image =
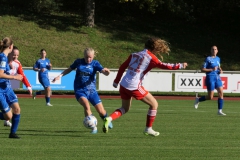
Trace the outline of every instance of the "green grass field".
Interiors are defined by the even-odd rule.
[[[106,160],[145,160],[160,159],[175,160],[197,159],[201,160],[206,159],[216,160],[225,159],[239,159],[240,155],[239,151],[240,129],[238,126],[240,119],[240,114],[239,101],[225,101],[224,112],[228,115],[224,117],[217,115],[217,106],[216,101],[210,101],[201,103],[198,110],[193,109],[193,100],[159,100],[159,110],[153,128],[161,133],[159,137],[144,136],[142,132],[145,126],[146,115],[148,107],[140,101],[134,100],[130,112],[114,122],[114,127],[108,134],[104,134],[101,129],[103,123],[93,108],[94,115],[98,118],[98,127],[99,133],[95,135],[90,134],[90,130],[84,128],[82,121],[84,117],[83,112],[83,108],[77,103],[75,99],[62,99],[52,98],[51,103],[55,106],[51,107],[45,106],[45,101],[42,97],[35,100],[20,97],[19,101],[21,106],[21,120],[18,132],[21,139],[8,139],[9,129],[0,124],[0,138],[1,144],[0,159],[15,160],[36,160],[34,159],[48,160],[52,159],[61,160],[85,159]],[[102,99],[108,113],[113,112],[116,108],[120,107],[121,101],[117,99]]]

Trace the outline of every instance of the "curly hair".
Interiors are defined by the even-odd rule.
[[[162,55],[160,54],[169,54],[170,50],[169,45],[168,47],[168,42],[166,42],[166,41],[159,38],[151,37],[153,38],[150,38],[146,41],[145,46],[145,48],[152,52],[153,54],[158,55],[162,58]]]

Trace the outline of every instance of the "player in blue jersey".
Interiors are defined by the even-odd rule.
[[[18,74],[14,75],[10,75],[10,68],[8,62],[8,57],[7,59],[8,54],[12,52],[13,47],[13,43],[11,39],[7,37],[1,40],[0,41],[0,111],[1,109],[0,116],[0,120],[12,120],[12,124],[11,129],[9,136],[9,138],[20,138],[16,133],[20,120],[20,107],[18,101],[18,99],[11,87],[10,81],[8,80],[13,79],[21,81],[23,77],[22,75]]]
[[[52,69],[52,64],[51,64],[49,59],[47,58],[46,57],[47,53],[45,49],[42,49],[40,50],[41,58],[37,60],[33,67],[33,70],[38,72],[38,79],[42,86],[43,86],[44,90],[43,90],[33,93],[33,99],[37,98],[36,97],[36,95],[45,95],[46,105],[48,106],[54,106],[52,105],[51,105],[50,100],[51,93],[50,82],[48,74],[48,71]]]
[[[89,102],[88,101],[94,106],[96,110],[99,114],[102,119],[103,119],[108,116],[106,111],[104,108],[100,98],[96,89],[96,73],[99,72],[107,76],[110,74],[110,70],[106,68],[103,68],[101,64],[96,60],[93,60],[95,55],[94,49],[90,48],[86,48],[84,51],[84,58],[78,59],[77,59],[72,63],[68,69],[64,70],[61,74],[53,79],[53,82],[60,79],[63,76],[69,73],[74,70],[76,70],[76,73],[74,83],[74,90],[76,99],[84,108],[84,115],[87,116],[92,115],[92,113]],[[95,134],[96,132],[97,134],[97,127],[96,127],[92,129],[91,133]],[[113,128],[112,123],[108,125],[111,130],[112,126]]]
[[[207,88],[208,94],[207,96],[203,96],[199,98],[196,96],[195,102],[194,105],[195,109],[197,109],[200,101],[201,102],[208,100],[212,100],[214,95],[214,90],[216,89],[218,93],[218,110],[217,114],[225,116],[226,114],[222,112],[223,104],[224,103],[223,96],[223,85],[220,76],[221,73],[223,73],[222,69],[220,66],[220,58],[217,56],[218,50],[217,46],[212,46],[211,49],[211,55],[206,58],[201,69],[201,71],[206,73],[206,81],[205,81]]]

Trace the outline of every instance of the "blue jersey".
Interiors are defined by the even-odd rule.
[[[10,68],[8,63],[8,59],[6,55],[4,53],[0,53],[0,70],[4,70],[4,73],[8,75],[10,75]],[[0,92],[2,92],[6,90],[7,88],[11,88],[10,82],[9,79],[0,78]]]
[[[202,68],[211,69],[216,68],[214,67],[218,67],[218,69],[210,72],[206,72],[206,75],[218,75],[220,72],[219,67],[220,69],[220,58],[217,56],[213,58],[214,57],[208,56],[205,60]]]
[[[220,69],[220,58],[216,56],[215,58],[214,56],[214,58],[210,56],[206,58],[204,64],[203,63],[203,68],[210,69],[214,69],[212,68],[218,67],[218,69],[210,72],[206,72],[206,79],[205,81],[207,88],[208,91],[213,91],[215,89],[219,88],[223,86],[222,83],[220,76],[219,77],[220,72],[219,67]]]
[[[74,83],[74,89],[75,91],[79,89],[81,89],[92,90],[92,91],[96,90],[96,71],[101,72],[103,68],[101,64],[98,61],[94,60],[90,63],[91,64],[86,63],[84,59],[76,59],[72,65],[70,65],[70,68],[74,70],[75,69],[76,69],[76,73]]]
[[[46,58],[44,60],[42,59],[37,60],[36,63],[35,63],[33,68],[37,68],[41,70],[44,69],[44,72],[40,71],[38,73],[39,78],[49,77],[48,76],[48,70],[50,70],[50,65],[49,67],[50,63],[50,60]]]

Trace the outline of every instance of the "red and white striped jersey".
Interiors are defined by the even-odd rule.
[[[153,68],[158,68],[172,70],[176,70],[182,68],[182,64],[178,63],[174,64],[166,63],[161,62],[155,55],[146,49],[144,49],[144,50],[137,53],[135,53],[131,54],[128,58],[120,67],[114,82],[118,84],[120,80],[121,80],[121,83],[119,84],[129,90],[137,90],[141,85],[142,87],[142,79],[143,81],[145,75]],[[127,69],[125,76],[121,79],[121,78],[123,74],[126,69]]]
[[[21,63],[17,60],[16,60],[9,62],[9,64],[11,69],[10,72],[11,75],[21,74],[23,77],[22,81],[25,86],[27,87],[31,87],[31,86],[27,78],[24,73],[24,71],[23,71]]]

